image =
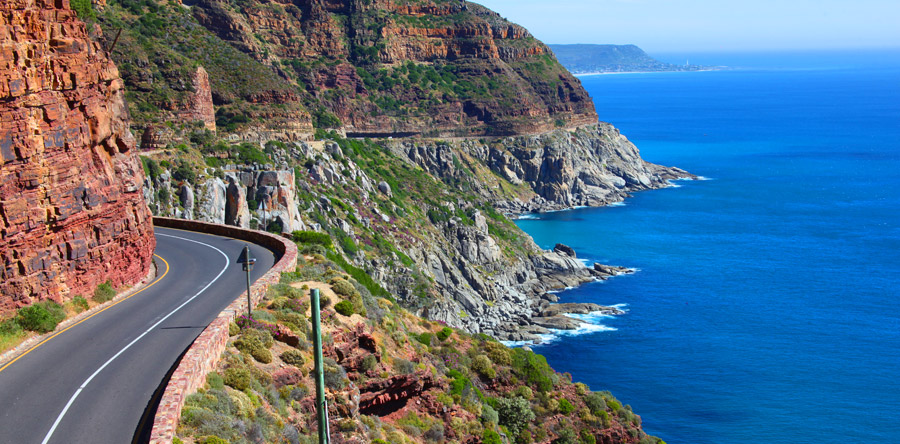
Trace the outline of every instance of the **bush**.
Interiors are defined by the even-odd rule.
[[[320,245],[327,248],[331,248],[332,244],[331,238],[328,234],[311,231],[294,231],[292,234],[292,240],[299,243],[308,244]]]
[[[72,306],[75,307],[78,313],[89,309],[89,304],[87,300],[83,297],[79,295],[80,296],[75,296],[72,300]]]
[[[577,444],[577,440],[576,435],[574,431],[571,427],[566,427],[559,431],[558,432],[558,437],[552,441],[552,444]]]
[[[235,367],[232,367],[225,370],[224,380],[224,384],[229,386],[237,390],[242,391],[248,389],[250,386],[252,377],[250,372],[248,369]]]
[[[112,285],[110,281],[106,281],[96,287],[94,293],[93,298],[96,302],[100,303],[104,303],[112,300],[116,296],[116,292]]]
[[[345,300],[338,303],[334,306],[335,311],[344,316],[349,316],[354,313],[353,304],[350,302]]]
[[[417,341],[427,346],[431,346],[431,345],[433,334],[429,332],[424,332],[424,333],[417,335],[413,335]]]
[[[447,340],[451,335],[453,331],[452,329],[448,327],[444,327],[436,334],[437,338],[442,342]]]
[[[352,296],[358,293],[355,288],[351,283],[344,279],[335,279],[332,284],[332,288],[334,292],[340,295],[347,296]]]
[[[272,355],[268,348],[272,346],[274,341],[269,333],[254,329],[245,329],[239,338],[234,342],[234,346],[244,353],[250,354],[253,358],[262,363],[272,363]]]
[[[499,420],[498,412],[492,407],[488,404],[484,404],[482,407],[481,420],[486,424],[491,424],[489,423],[498,424]]]
[[[323,364],[324,382],[326,386],[332,389],[342,389],[346,383],[346,371],[331,358],[325,358]]]
[[[20,309],[18,312],[16,322],[24,329],[41,333],[47,333],[53,331],[60,322],[65,319],[65,312],[62,306],[52,301],[45,301]]]
[[[224,380],[222,376],[215,372],[210,372],[207,376],[207,382],[212,389],[224,389]]]
[[[485,355],[478,355],[472,360],[471,368],[475,371],[480,375],[489,379],[493,379],[496,375],[496,371],[493,367],[491,360]]]
[[[515,444],[530,444],[534,441],[531,432],[528,430],[523,430],[516,438],[515,442],[517,443]]]
[[[506,426],[513,435],[517,435],[531,421],[535,418],[528,401],[520,397],[502,398],[497,399],[497,409],[499,417],[500,425]]]
[[[514,372],[525,379],[531,385],[536,388],[541,392],[549,392],[553,387],[553,382],[551,378],[554,372],[548,364],[545,357],[516,347],[512,352],[512,364]]]
[[[595,393],[590,393],[583,398],[585,403],[590,410],[592,414],[597,415],[601,412],[605,412],[607,405],[602,395],[594,392]]]
[[[306,362],[301,351],[295,349],[291,349],[286,351],[280,355],[282,361],[289,365],[297,367],[301,366]]]
[[[580,439],[579,441],[583,444],[596,444],[596,437],[592,434],[590,430],[584,429],[580,431]]]
[[[531,400],[534,396],[533,392],[531,388],[523,385],[515,389],[513,393],[516,395],[521,397],[527,400]]]
[[[399,374],[408,374],[413,373],[415,369],[415,365],[411,362],[401,358],[394,358],[394,370]]]
[[[500,436],[496,431],[489,429],[485,429],[482,438],[482,444],[501,444],[502,442]]]
[[[483,343],[483,347],[487,352],[488,357],[496,364],[501,365],[511,365],[510,349],[506,346],[498,342],[488,341]]]
[[[376,366],[378,362],[377,358],[374,355],[370,354],[363,359],[362,364],[362,370],[365,371],[373,370]]]
[[[562,414],[567,415],[573,412],[575,408],[566,398],[559,399],[558,408],[557,407],[558,412]]]

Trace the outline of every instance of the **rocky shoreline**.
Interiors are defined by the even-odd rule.
[[[542,264],[552,264],[551,255],[555,255],[563,263],[571,265],[573,260],[582,267],[567,268],[555,267],[556,273],[548,272],[540,278],[543,284],[553,284],[550,290],[542,293],[533,308],[530,317],[520,319],[518,323],[502,325],[493,335],[503,341],[526,342],[537,344],[542,342],[542,335],[552,334],[552,330],[576,330],[587,322],[565,315],[570,314],[587,314],[596,313],[606,315],[621,315],[625,312],[615,307],[601,305],[593,303],[558,303],[559,299],[553,291],[563,288],[567,289],[592,281],[602,281],[619,275],[635,273],[634,269],[618,266],[613,266],[595,263],[590,268],[579,261],[573,248],[563,244],[556,244],[553,250],[543,257]],[[554,268],[545,266],[537,270],[554,270]],[[584,279],[587,275],[591,279]]]

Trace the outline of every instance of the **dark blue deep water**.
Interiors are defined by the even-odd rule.
[[[638,193],[623,206],[552,213],[517,222],[545,249],[560,241],[575,248],[580,257],[600,262],[640,268],[638,273],[562,292],[561,300],[626,305],[627,315],[593,320],[604,327],[535,347],[558,371],[567,371],[596,390],[607,389],[642,416],[645,429],[670,443],[833,443],[900,442],[900,52],[885,53],[727,56],[690,62],[743,67],[730,71],[589,76],[581,79],[594,99],[601,119],[613,123],[639,147],[645,160],[684,168],[711,180],[676,183],[681,187]]]

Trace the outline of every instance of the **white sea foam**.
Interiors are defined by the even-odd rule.
[[[541,334],[537,335],[541,340],[541,344],[535,344],[531,341],[500,341],[509,347],[516,347],[549,344],[556,341],[563,337],[571,337],[600,332],[613,331],[619,330],[601,323],[603,320],[615,317],[598,311],[585,314],[564,314],[567,316],[582,321],[578,328],[573,330],[549,329],[551,334]],[[628,306],[625,304],[611,305],[624,311],[623,307]]]
[[[667,180],[667,187],[672,188],[680,188],[683,186],[678,184],[677,184],[673,181],[675,180]]]
[[[615,202],[605,205],[608,207],[622,207],[626,206],[626,203],[624,202]]]
[[[537,220],[540,218],[538,214],[532,213],[525,213],[516,217],[517,220]]]
[[[710,180],[714,180],[714,179],[703,176],[697,176],[697,178],[696,180],[706,181]]]
[[[609,319],[615,317],[612,315],[606,314],[601,311],[596,311],[585,314],[581,314],[569,313],[565,314],[565,316],[580,320],[586,323],[597,325],[601,325],[600,322],[604,319]]]

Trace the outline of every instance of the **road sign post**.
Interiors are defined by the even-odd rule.
[[[252,311],[251,290],[250,273],[255,263],[256,259],[250,257],[250,252],[249,245],[245,245],[240,262],[241,263],[246,274],[247,296],[247,301],[248,319],[252,320]]]

